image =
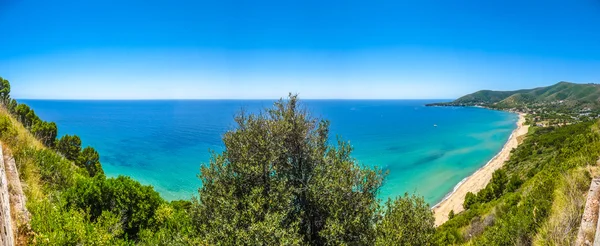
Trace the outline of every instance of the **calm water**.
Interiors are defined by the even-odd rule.
[[[515,127],[517,116],[509,113],[475,108],[424,107],[423,104],[433,101],[403,100],[308,100],[303,102],[313,115],[330,119],[332,136],[339,135],[351,142],[355,149],[353,156],[365,165],[378,166],[390,171],[380,197],[398,196],[406,192],[418,192],[431,204],[438,202],[459,182],[483,165],[499,151]],[[82,101],[20,100],[32,107],[41,118],[57,122],[60,134],[78,134],[82,139],[84,145],[91,145],[100,152],[102,164],[107,176],[128,175],[145,184],[151,184],[167,199],[187,199],[196,194],[201,184],[197,176],[200,165],[209,161],[209,149],[222,151],[221,135],[234,127],[233,116],[242,108],[255,113],[258,109],[272,105],[272,101],[248,100],[149,101]]]

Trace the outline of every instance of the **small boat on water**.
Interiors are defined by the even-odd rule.
[[[432,125],[435,127],[437,127],[437,124]]]

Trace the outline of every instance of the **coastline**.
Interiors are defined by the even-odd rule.
[[[456,213],[463,211],[463,202],[467,193],[471,192],[475,193],[482,189],[488,184],[492,177],[493,172],[503,166],[503,165],[509,158],[511,150],[517,147],[519,143],[518,138],[528,133],[529,125],[524,125],[525,119],[525,114],[521,113],[518,113],[519,117],[517,124],[517,128],[513,131],[504,145],[500,152],[496,155],[482,167],[469,176],[462,180],[455,186],[451,192],[446,195],[443,199],[432,208],[435,219],[435,225],[438,226],[448,220],[448,214],[452,209]]]

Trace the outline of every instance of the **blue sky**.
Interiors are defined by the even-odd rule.
[[[453,98],[481,89],[507,90],[549,85],[562,80],[584,83],[600,81],[600,0],[557,1],[553,0],[518,1],[514,0],[396,1],[298,1],[288,0],[266,1],[124,1],[62,1],[0,0],[0,76],[11,81],[13,98],[69,99],[209,99],[279,98],[290,92],[299,93],[302,98],[340,98],[403,99]]]

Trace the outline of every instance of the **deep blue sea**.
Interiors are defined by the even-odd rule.
[[[364,165],[377,166],[390,171],[379,197],[384,198],[415,192],[423,196],[432,205],[438,202],[459,182],[482,166],[500,150],[516,126],[517,116],[509,113],[478,108],[436,107],[424,107],[425,103],[447,100],[304,100],[303,104],[315,116],[331,120],[332,138],[338,135],[352,144],[354,148],[353,156]],[[253,112],[272,105],[273,100],[228,100],[128,101],[69,101],[47,100],[18,100],[31,106],[42,119],[57,122],[60,134],[75,134],[81,136],[84,146],[91,145],[99,151],[103,168],[108,176],[127,175],[152,186],[166,199],[188,199],[196,194],[201,184],[197,176],[201,164],[208,163],[210,157],[209,150],[223,151],[221,137],[226,131],[235,127],[233,120],[234,115],[242,109]]]

